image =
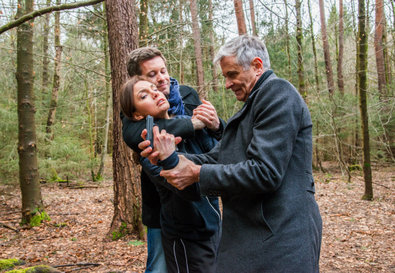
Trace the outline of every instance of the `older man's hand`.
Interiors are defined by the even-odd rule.
[[[206,100],[202,100],[203,103],[193,110],[193,118],[197,118],[200,120],[205,124],[207,128],[213,131],[217,131],[220,127],[220,122],[215,108],[210,102]]]
[[[196,182],[199,182],[199,179],[201,166],[195,164],[182,155],[179,155],[179,161],[178,165],[174,168],[169,170],[161,170],[160,175],[166,178],[167,182],[178,189],[181,190],[185,189],[187,186],[191,185]]]

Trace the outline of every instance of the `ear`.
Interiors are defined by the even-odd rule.
[[[141,113],[135,112],[132,114],[133,121],[134,120],[138,121],[144,119],[145,117],[146,116],[139,114]]]
[[[256,57],[252,60],[251,65],[255,71],[257,76],[259,76],[263,74],[264,70],[263,66],[263,62],[261,58],[257,57]]]

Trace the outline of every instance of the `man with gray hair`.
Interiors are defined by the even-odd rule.
[[[318,206],[314,197],[315,190],[312,172],[312,122],[307,106],[295,87],[286,80],[278,78],[270,68],[269,58],[265,45],[258,38],[245,35],[229,40],[219,51],[215,60],[220,64],[227,89],[231,89],[238,100],[244,102],[242,109],[228,120],[222,139],[216,147],[208,153],[200,155],[179,155],[179,164],[171,170],[164,170],[160,173],[171,184],[181,190],[198,181],[203,195],[221,195],[223,204],[223,230],[218,259],[218,272],[230,273],[235,272],[319,272],[319,260],[322,232],[322,222]],[[174,149],[174,138],[163,132],[159,133],[155,126],[155,149],[147,148],[148,139],[138,145],[144,151],[140,154],[147,157],[154,163],[160,158],[166,158]]]

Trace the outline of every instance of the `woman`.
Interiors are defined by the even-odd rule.
[[[197,184],[180,191],[168,184],[159,174],[162,168],[151,164],[147,159],[142,158],[141,162],[144,172],[152,178],[160,197],[161,207],[162,242],[165,254],[168,272],[215,272],[217,252],[220,236],[221,220],[218,199],[204,196],[200,196],[199,185]],[[158,91],[154,84],[136,76],[127,81],[123,87],[121,94],[121,107],[124,115],[133,120],[144,120],[148,114],[157,119],[171,119],[168,110],[170,105],[163,93]],[[204,130],[196,130],[194,137],[183,140],[177,147],[179,151],[190,153],[202,153],[207,152],[216,145],[216,140]],[[172,157],[166,159],[161,162],[161,166],[166,169],[171,168],[176,164],[178,159],[177,155],[173,153]],[[141,139],[130,140],[132,148],[137,146]],[[173,118],[191,118],[186,116],[177,116]]]

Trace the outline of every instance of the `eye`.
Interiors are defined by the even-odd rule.
[[[229,72],[227,75],[227,77],[231,78],[235,78],[238,74],[237,72]]]
[[[155,77],[155,73],[153,72],[149,73],[147,76],[150,78],[151,78]]]

